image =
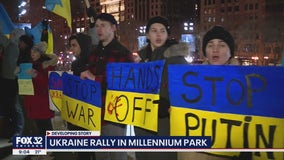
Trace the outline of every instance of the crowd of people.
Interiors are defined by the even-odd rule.
[[[54,70],[57,63],[57,56],[54,54],[46,54],[46,42],[41,42],[34,45],[32,37],[24,33],[23,30],[18,29],[12,32],[9,39],[2,33],[0,38],[1,78],[1,84],[0,104],[1,110],[15,126],[9,135],[9,138],[16,135],[23,135],[25,121],[33,121],[37,130],[31,134],[45,135],[45,131],[54,129],[51,120],[54,116],[54,112],[49,109],[48,88],[48,72]],[[95,16],[93,27],[97,38],[96,45],[92,43],[92,36],[85,33],[77,33],[69,37],[69,43],[70,49],[76,58],[72,63],[71,70],[75,76],[100,82],[102,89],[102,114],[104,110],[107,83],[106,81],[106,64],[113,62],[120,62],[137,63],[132,54],[127,48],[120,43],[116,36],[116,32],[118,23],[111,14],[103,13]],[[168,87],[168,79],[167,66],[170,64],[190,64],[185,58],[190,55],[189,46],[185,43],[170,38],[171,27],[166,17],[156,16],[147,21],[146,29],[147,45],[142,48],[138,51],[139,63],[145,63],[158,60],[165,60],[165,64],[162,76],[162,81],[160,91],[160,99],[158,102],[158,132],[152,132],[135,126],[135,134],[138,136],[170,136],[170,125],[169,121],[170,109],[170,103]],[[202,43],[202,51],[206,59],[202,64],[211,65],[239,65],[238,61],[234,58],[234,40],[231,34],[222,26],[215,26],[204,35]],[[201,159],[205,160],[222,159],[236,159],[239,157],[222,157],[207,153],[165,152],[136,152],[136,160],[150,160],[154,159],[173,160],[182,160]],[[31,76],[34,88],[34,95],[28,95],[22,96],[18,95],[17,73],[19,72],[19,66],[23,63],[32,63],[32,68],[26,72]],[[128,160],[127,152],[97,152],[95,153],[83,153],[77,154],[77,159],[102,160]],[[102,119],[101,136],[124,136],[126,133],[126,126],[122,124],[118,124],[106,121]],[[68,130],[83,130],[85,129],[68,122]],[[250,160],[249,154],[246,154],[245,160]],[[50,159],[55,158],[51,155],[47,155]]]

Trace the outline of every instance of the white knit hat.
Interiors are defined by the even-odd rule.
[[[41,54],[45,54],[47,47],[47,43],[43,41],[40,42],[36,44],[32,47],[32,50],[39,52]]]

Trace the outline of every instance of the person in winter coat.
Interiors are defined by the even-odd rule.
[[[48,72],[54,70],[57,63],[57,56],[54,54],[45,54],[46,50],[46,42],[40,42],[33,46],[31,50],[32,69],[28,70],[27,74],[31,75],[34,89],[34,95],[26,95],[24,98],[24,105],[26,110],[27,118],[35,120],[36,125],[38,129],[38,134],[42,136],[46,134],[46,130],[51,130],[53,129],[51,120],[54,116],[54,112],[49,108],[48,82]]]
[[[10,139],[9,142],[11,142],[12,137],[15,135],[21,135],[24,127],[24,124],[22,108],[16,106],[16,102],[18,90],[17,86],[17,77],[14,72],[17,66],[17,58],[19,55],[19,50],[18,45],[19,37],[26,33],[21,29],[16,28],[18,29],[14,29],[10,34],[10,38],[5,41],[2,41],[6,39],[5,38],[1,38],[1,42],[0,42],[3,46],[4,52],[1,66],[0,85],[1,90],[0,99],[0,106],[4,108],[5,108],[7,115],[12,123],[12,132],[10,136],[9,134]],[[2,35],[0,36],[4,36],[6,35]]]
[[[101,84],[102,98],[102,113],[104,113],[105,100],[106,92],[106,67],[108,63],[113,62],[133,62],[133,56],[131,52],[126,48],[117,40],[115,35],[117,28],[117,22],[114,17],[110,14],[107,13],[103,13],[96,16],[95,21],[95,29],[99,39],[99,43],[95,50],[90,55],[88,59],[88,69],[80,74],[81,79],[88,79],[97,81]],[[125,125],[108,122],[104,121],[102,116],[101,136],[125,136],[126,132]],[[111,160],[127,160],[127,152],[96,152],[96,160],[104,160],[106,159]]]
[[[32,48],[34,44],[33,39],[31,36],[27,35],[22,35],[19,39],[18,45],[20,52],[17,62],[18,67],[20,65],[18,64],[25,63],[30,63],[31,61],[31,48]]]
[[[157,16],[150,19],[147,24],[146,29],[146,35],[148,44],[139,51],[138,50],[138,54],[141,60],[140,62],[146,62],[160,60],[165,60],[165,64],[162,76],[162,82],[160,90],[160,99],[158,105],[158,131],[157,133],[146,130],[141,128],[135,127],[135,135],[140,136],[170,136],[169,110],[170,104],[169,100],[168,87],[168,79],[167,68],[168,64],[187,64],[185,58],[189,53],[188,46],[183,43],[178,43],[177,41],[169,39],[170,30],[170,26],[167,19],[161,16]],[[158,159],[169,160],[174,160],[177,158],[177,154],[174,152],[162,152],[164,153],[156,152],[137,152],[136,156],[138,160]]]
[[[216,65],[240,65],[239,61],[238,60],[234,58],[234,40],[231,34],[221,26],[215,26],[207,32],[204,36],[202,43],[202,49],[203,53],[206,58],[206,59],[203,63],[203,64]]]
[[[92,42],[91,37],[83,33],[78,33],[71,36],[70,35],[69,42],[70,50],[71,50],[73,54],[76,58],[77,59],[73,61],[71,65],[71,70],[73,73],[73,75],[80,76],[81,72],[85,71],[87,68],[88,61],[88,57],[91,51]],[[80,159],[89,160],[95,160],[95,154],[91,152],[78,152],[77,154],[77,158],[75,159],[82,160]],[[70,130],[87,130],[83,128],[76,125],[77,124],[72,124],[68,122],[67,123],[67,128]]]
[[[234,44],[235,46],[234,40],[232,36],[224,27],[220,26],[214,26],[204,35],[202,43],[202,49],[203,53],[206,58],[206,60],[202,63],[205,65],[239,65],[239,64],[238,60],[234,58]],[[250,160],[250,153],[243,153],[238,157],[234,157],[224,156],[208,153],[202,152],[204,153],[194,152],[182,152],[178,153],[178,160],[189,160],[193,159],[204,160]]]

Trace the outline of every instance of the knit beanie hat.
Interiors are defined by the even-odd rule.
[[[170,34],[170,26],[167,18],[160,16],[154,16],[156,17],[152,17],[148,22],[146,26],[146,33],[148,33],[150,28],[152,24],[157,23],[159,23],[165,26],[166,29],[168,34]]]
[[[39,52],[41,54],[45,54],[47,47],[47,43],[43,41],[40,42],[36,44],[32,47],[32,50]]]
[[[205,53],[206,46],[209,41],[213,39],[220,39],[224,41],[228,45],[230,50],[231,56],[232,58],[234,55],[234,40],[231,34],[224,28],[220,26],[215,26],[207,32],[204,36],[202,44],[202,50],[205,57],[206,57],[206,51]]]
[[[112,24],[117,25],[117,21],[115,19],[113,15],[106,13],[103,13],[99,14],[99,15],[95,17],[95,21],[99,19],[101,20],[110,22]]]

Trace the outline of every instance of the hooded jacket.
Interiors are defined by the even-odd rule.
[[[81,49],[81,52],[79,56],[75,58],[77,59],[76,60],[72,62],[71,67],[71,71],[73,71],[73,74],[79,76],[81,75],[79,74],[87,69],[86,65],[88,62],[88,57],[90,53],[92,44],[91,43],[91,37],[87,35],[82,33],[78,33],[75,37]]]

